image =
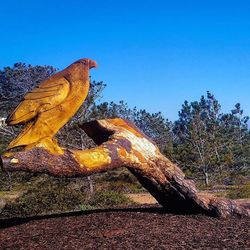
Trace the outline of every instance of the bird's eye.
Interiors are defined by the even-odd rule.
[[[89,64],[88,63],[87,60],[84,60],[83,63],[85,65]]]

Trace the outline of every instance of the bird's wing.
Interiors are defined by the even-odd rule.
[[[8,117],[6,121],[8,125],[24,124],[31,120],[38,115],[38,113],[44,112],[55,107],[64,101],[68,94],[70,89],[70,85],[66,78],[62,77],[56,79],[52,77],[38,85],[38,86],[26,94],[20,104],[16,108]]]

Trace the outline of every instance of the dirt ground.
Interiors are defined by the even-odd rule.
[[[134,202],[138,204],[157,204],[157,201],[156,200],[151,194],[147,193],[139,193],[135,194],[126,194],[126,198],[127,197],[133,201]]]
[[[97,210],[85,212],[78,212],[65,214],[19,219],[0,220],[0,249],[158,249],[250,249],[250,220],[246,218],[240,219],[238,218],[222,219],[213,218],[202,215],[177,215],[166,213],[161,208],[156,205],[145,205],[138,207],[118,209]]]

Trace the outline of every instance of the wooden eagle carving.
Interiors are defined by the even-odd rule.
[[[96,62],[89,59],[80,59],[61,71],[53,75],[41,83],[35,88],[26,94],[21,102],[9,116],[5,122],[9,125],[18,125],[25,124],[24,128],[18,136],[8,146],[7,150],[22,146],[26,149],[29,149],[35,147],[41,147],[45,148],[50,152],[54,154],[63,154],[63,150],[59,146],[54,138],[55,134],[62,128],[77,111],[80,107],[86,98],[90,87],[89,78],[89,69],[97,66]]]

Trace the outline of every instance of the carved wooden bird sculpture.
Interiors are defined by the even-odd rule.
[[[19,135],[19,136],[10,143],[7,150],[9,150],[23,145],[26,150],[34,147],[42,147],[55,154],[62,154],[63,150],[58,145],[56,141],[53,137],[69,120],[78,110],[87,96],[90,87],[89,78],[89,69],[97,66],[96,62],[89,59],[80,59],[72,64],[68,67],[45,80],[35,88],[26,94],[20,104],[16,108],[8,117],[6,121],[8,125],[14,125],[27,124]]]

